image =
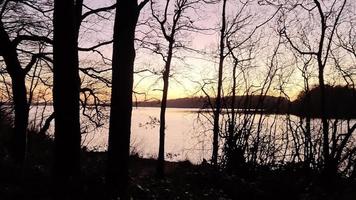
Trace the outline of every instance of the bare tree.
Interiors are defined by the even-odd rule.
[[[299,2],[292,2],[283,9],[283,14],[288,16],[288,13],[298,9],[300,13],[303,12],[309,15],[309,19],[314,20],[318,25],[319,38],[315,35],[311,36],[316,41],[314,49],[311,43],[310,34],[306,37],[302,35],[298,35],[294,36],[289,29],[289,26],[286,22],[286,18],[283,18],[282,23],[282,27],[280,31],[281,35],[285,38],[294,51],[304,56],[310,56],[316,61],[318,70],[318,83],[320,90],[320,115],[322,123],[323,148],[322,149],[323,154],[324,170],[325,177],[334,177],[337,171],[337,162],[330,147],[330,134],[329,129],[330,127],[328,119],[329,113],[326,107],[325,70],[329,63],[331,53],[337,27],[340,22],[347,1],[333,1],[325,4],[318,0],[313,0],[315,1],[304,4]],[[301,31],[307,31],[305,29]]]
[[[81,191],[79,180],[80,180],[80,168],[81,138],[80,115],[80,102],[88,103],[87,102],[86,92],[94,96],[94,102],[96,97],[89,88],[81,88],[81,83],[79,71],[86,73],[90,69],[79,68],[79,60],[78,51],[96,51],[96,48],[112,43],[109,41],[103,42],[90,47],[78,47],[78,39],[82,22],[89,16],[93,15],[113,9],[115,5],[95,9],[91,9],[83,14],[83,0],[73,0],[71,1],[55,1],[53,23],[54,31],[53,54],[53,71],[54,75],[53,84],[53,95],[55,126],[55,151],[54,178],[56,185],[56,191],[59,196],[67,197],[71,198],[78,197]],[[84,93],[84,100],[80,101],[80,92]],[[68,192],[63,194],[62,189]],[[85,112],[85,106],[82,111]]]
[[[112,68],[112,90],[111,101],[110,120],[109,135],[108,158],[107,179],[109,190],[109,199],[116,199],[117,195],[122,199],[130,199],[128,191],[129,177],[128,164],[129,160],[130,144],[131,122],[133,79],[135,55],[136,55],[134,46],[135,32],[136,26],[141,9],[142,9],[149,0],[145,0],[138,4],[138,1],[118,0],[117,2],[114,29],[114,33]]]
[[[226,6],[227,0],[223,0],[222,2],[223,6],[222,5],[221,24],[220,34],[219,45],[219,57],[218,76],[217,89],[216,93],[217,93],[214,105],[214,109],[213,114],[214,112],[213,129],[213,139],[212,160],[212,164],[216,166],[218,161],[219,139],[219,131],[220,133],[219,125],[219,121],[221,110],[221,99],[222,85],[223,73],[224,61],[226,57],[225,49],[226,43],[225,45],[226,31]]]
[[[195,0],[177,0],[173,4],[171,0],[167,0],[164,4],[163,13],[158,14],[155,6],[160,4],[157,2],[151,0],[151,12],[153,17],[158,24],[159,31],[160,31],[163,37],[165,42],[167,42],[167,47],[163,48],[164,45],[158,43],[153,45],[156,48],[153,48],[154,52],[155,52],[161,56],[164,62],[164,68],[162,72],[163,85],[160,114],[159,149],[158,157],[157,174],[162,177],[164,174],[165,140],[165,135],[166,121],[165,116],[166,112],[167,102],[169,83],[169,79],[171,76],[171,69],[172,61],[176,49],[184,47],[182,43],[177,41],[179,35],[183,32],[188,30],[192,30],[193,26],[193,22],[187,15],[187,11],[190,9],[194,9],[194,5],[199,2]]]
[[[223,77],[226,59],[230,56],[233,63],[232,78],[232,84],[231,93],[232,97],[231,102],[231,112],[230,131],[232,134],[235,124],[235,111],[234,111],[236,92],[236,74],[237,66],[244,62],[251,60],[251,57],[240,58],[238,56],[243,51],[250,52],[250,57],[251,53],[249,50],[253,49],[253,44],[249,47],[248,43],[254,43],[252,39],[258,30],[274,18],[279,9],[279,8],[264,20],[258,19],[252,13],[248,13],[248,7],[253,1],[246,0],[238,2],[238,4],[231,4],[234,2],[228,2],[227,0],[223,0],[222,5],[220,29],[219,42],[218,69],[218,75],[216,96],[213,111],[213,141],[212,164],[217,166],[219,145],[219,135],[221,131],[221,127],[219,127],[221,111],[222,109],[222,103]],[[232,14],[227,15],[227,4],[236,5],[238,9]],[[262,90],[261,98],[267,94],[267,92]],[[266,85],[269,81],[265,81]],[[262,95],[264,91],[266,94]],[[263,102],[262,98],[261,102]]]
[[[16,2],[18,1],[5,0],[0,5],[0,44],[0,56],[4,57],[4,62],[6,66],[6,70],[11,78],[11,87],[13,99],[15,119],[14,124],[15,129],[13,142],[14,156],[19,164],[22,164],[25,158],[26,144],[26,134],[28,123],[29,109],[31,98],[27,96],[26,77],[38,60],[46,56],[46,54],[42,52],[42,49],[45,43],[51,43],[52,41],[47,37],[50,33],[44,29],[44,24],[47,21],[42,19],[42,23],[38,19],[29,17],[33,13],[27,10],[34,10],[46,17],[46,3],[45,1],[38,4],[30,1]],[[43,46],[38,49],[27,51],[20,46],[22,45],[31,46],[31,42],[34,47],[36,43]],[[16,19],[14,27],[10,19],[12,17]],[[25,56],[30,56],[26,63]],[[40,8],[41,4],[44,8]]]

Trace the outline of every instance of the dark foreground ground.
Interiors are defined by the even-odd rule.
[[[130,162],[130,175],[131,179],[130,192],[133,199],[157,199],[162,200],[185,199],[228,200],[226,199],[254,200],[356,200],[356,183],[341,177],[332,184],[326,184],[318,178],[318,174],[300,169],[294,165],[287,166],[281,169],[273,170],[266,168],[260,168],[253,172],[245,172],[234,175],[228,174],[222,171],[216,171],[209,164],[193,165],[187,161],[183,162],[165,162],[166,177],[162,179],[156,178],[155,173],[156,160],[150,159],[144,159],[137,156],[132,156]],[[25,169],[16,169],[8,156],[6,147],[7,141],[0,133],[0,200],[24,200],[28,199],[41,200],[51,199],[50,167],[52,162],[52,142],[50,138],[44,136],[30,135],[28,142],[29,146],[27,163]],[[83,167],[82,171],[83,199],[102,199],[105,193],[104,179],[106,154],[102,152],[89,152],[83,151],[82,162]]]
[[[163,200],[176,199],[199,199],[216,200],[239,199],[258,200],[262,199],[317,200],[327,200],[331,199],[340,200],[356,200],[356,184],[341,179],[334,185],[332,189],[325,189],[317,179],[312,177],[306,177],[299,172],[295,171],[266,171],[256,174],[252,177],[243,178],[225,174],[222,172],[216,172],[208,165],[193,165],[188,162],[181,162],[177,163],[171,162],[166,162],[166,176],[163,180],[155,177],[155,160],[132,157],[131,162],[131,182],[130,191],[133,199],[159,199]],[[48,171],[42,166],[34,166],[26,170],[26,174],[20,185],[18,181],[13,179],[19,172],[12,168],[7,168],[2,167],[0,179],[0,199],[51,199],[51,184]],[[84,199],[101,199],[105,193],[104,182],[104,165],[105,157],[103,153],[85,153],[85,162],[83,171]]]

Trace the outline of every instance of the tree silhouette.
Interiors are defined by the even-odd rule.
[[[47,39],[48,32],[43,32],[42,23],[47,23],[43,18],[41,23],[32,18],[28,18],[27,13],[22,13],[24,9],[34,9],[38,12],[45,13],[41,6],[44,2],[38,4],[31,2],[19,2],[7,0],[0,5],[0,56],[4,57],[4,62],[8,73],[11,78],[12,86],[13,103],[15,112],[14,128],[13,149],[14,157],[19,164],[22,164],[25,158],[26,144],[26,135],[28,123],[30,100],[27,95],[28,92],[26,86],[26,77],[38,60],[47,56],[43,53],[41,51],[45,43],[53,43],[48,37]],[[30,47],[32,42],[34,47],[35,43],[42,45],[37,52],[27,52],[22,50],[19,46],[23,43],[30,43]],[[16,25],[15,28],[8,24],[11,17],[18,17],[18,21],[15,21]],[[24,54],[30,54],[30,58],[27,63],[23,61]],[[12,13],[8,11],[12,9]],[[37,35],[38,33],[44,35]]]
[[[106,180],[107,180],[109,192],[109,198],[112,199],[119,197],[124,200],[129,199],[128,186],[128,167],[130,144],[131,123],[133,78],[135,55],[134,41],[135,37],[135,30],[140,11],[149,0],[145,0],[139,4],[138,4],[137,0],[117,0],[114,29],[114,33],[112,68],[112,88],[111,101],[110,120],[109,135],[108,158],[108,164]]]
[[[301,36],[298,44],[290,35],[289,30],[285,20],[281,20],[282,27],[280,33],[287,41],[294,51],[304,56],[311,56],[316,62],[318,70],[318,86],[320,90],[319,101],[320,115],[322,123],[323,148],[324,170],[325,177],[331,178],[336,176],[337,168],[335,160],[330,149],[330,134],[329,130],[330,126],[328,120],[328,113],[326,101],[325,69],[329,63],[333,42],[335,39],[336,30],[338,25],[342,19],[342,15],[345,9],[346,1],[339,1],[337,5],[335,0],[332,5],[323,4],[320,0],[313,0],[313,2],[306,7],[302,6],[300,7],[303,12],[311,13],[315,13],[317,17],[315,21],[318,25],[319,37],[315,39],[316,43],[316,47],[314,49],[311,47],[307,37]],[[292,7],[285,9],[284,15],[285,14],[299,8],[297,3],[292,2],[291,5],[285,4]],[[305,34],[305,31],[298,34]]]
[[[79,112],[79,100],[80,84],[79,73],[78,50],[78,35],[79,29],[78,24],[81,14],[82,1],[68,0],[70,1],[54,0],[53,29],[54,36],[53,47],[53,71],[54,75],[53,82],[53,104],[55,116],[55,157],[54,170],[55,192],[57,198],[78,198],[80,192],[79,188],[80,168],[80,148],[81,140]]]
[[[164,65],[162,72],[162,78],[163,82],[162,95],[160,109],[160,117],[159,140],[159,147],[157,169],[157,175],[161,177],[164,176],[165,142],[166,112],[169,84],[169,80],[172,75],[171,71],[173,59],[175,55],[175,49],[184,48],[184,44],[178,40],[180,34],[185,31],[189,31],[194,29],[193,21],[188,14],[188,10],[195,9],[195,5],[200,1],[192,0],[178,0],[173,2],[168,0],[162,4],[157,1],[151,1],[151,13],[154,19],[159,24],[153,32],[157,32],[158,37],[163,39],[156,43],[152,42],[151,45],[154,47],[150,47],[152,51],[162,57]],[[160,13],[158,10],[160,5],[163,7]]]
[[[223,0],[222,2],[221,25],[219,43],[219,64],[218,71],[217,92],[216,99],[215,101],[213,115],[214,113],[213,126],[213,139],[212,160],[212,164],[216,166],[218,161],[219,137],[219,134],[220,130],[219,125],[219,121],[221,110],[221,102],[222,84],[223,75],[224,61],[226,57],[225,49],[226,43],[225,45],[226,31],[226,6],[227,0]]]

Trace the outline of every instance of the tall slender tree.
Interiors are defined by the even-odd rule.
[[[215,101],[214,109],[213,114],[213,139],[212,160],[212,164],[216,166],[218,161],[218,156],[219,142],[218,144],[219,136],[219,121],[221,110],[221,99],[223,71],[224,62],[226,55],[224,52],[225,51],[226,25],[226,6],[227,0],[223,0],[222,2],[223,6],[222,5],[221,26],[220,32],[219,49],[219,59],[218,74],[217,91],[217,95]]]
[[[118,0],[116,6],[116,11],[114,27],[112,64],[112,85],[111,104],[110,117],[109,138],[108,157],[107,180],[109,191],[109,198],[114,199],[118,196],[122,199],[129,199],[128,186],[128,171],[131,125],[133,78],[135,54],[134,42],[135,36],[135,31],[140,11],[149,0],[144,0],[139,5],[137,0]]]
[[[164,68],[162,71],[163,86],[160,110],[159,146],[158,159],[157,171],[157,175],[161,177],[164,175],[164,167],[165,145],[165,135],[166,121],[165,117],[166,111],[168,94],[169,84],[169,79],[171,76],[171,68],[172,62],[174,55],[174,51],[180,48],[184,48],[183,44],[177,41],[179,36],[183,31],[192,30],[195,28],[193,24],[193,20],[187,15],[188,9],[194,9],[195,5],[200,1],[194,0],[176,0],[173,4],[171,0],[167,0],[164,4],[162,13],[158,13],[155,6],[161,5],[157,2],[151,0],[151,9],[152,15],[155,20],[158,24],[158,31],[163,39],[163,42],[154,44],[154,52],[158,54],[162,57],[164,64]],[[175,9],[171,11],[170,9]],[[164,42],[165,44],[161,44]]]

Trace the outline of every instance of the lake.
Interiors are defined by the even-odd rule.
[[[193,163],[200,163],[204,158],[208,160],[211,156],[211,132],[206,130],[208,124],[206,124],[207,120],[198,119],[198,109],[168,108],[166,114],[166,141],[165,143],[166,159],[172,161],[190,160]],[[131,150],[132,153],[136,153],[145,158],[156,158],[158,154],[159,136],[159,120],[160,109],[153,107],[141,107],[137,108],[134,108],[132,114],[132,119]],[[82,121],[83,131],[87,133],[82,134],[82,145],[91,150],[104,151],[107,149],[108,132],[108,119],[104,119],[102,127],[96,128],[83,117]],[[43,106],[35,106],[31,109],[30,116],[30,122],[38,124],[42,115],[47,116],[52,112],[52,107],[48,106],[43,112]],[[54,126],[53,128],[54,123],[52,122],[49,132],[53,134]],[[108,115],[108,109],[103,112]]]
[[[211,112],[199,112],[199,109],[167,108],[166,117],[166,135],[165,146],[166,160],[173,161],[177,161],[188,160],[193,163],[201,163],[204,159],[208,160],[211,158],[212,140],[212,118],[206,117]],[[301,151],[301,145],[303,141],[303,126],[300,117],[294,116],[280,115],[272,114],[268,115],[264,114],[240,114],[236,117],[237,130],[248,132],[252,135],[247,139],[250,147],[256,139],[256,133],[259,133],[260,138],[259,142],[261,153],[259,156],[259,162],[269,162],[268,159],[273,158],[284,160],[285,157],[292,159],[289,155],[295,155],[295,151]],[[145,158],[156,158],[158,154],[159,136],[159,120],[160,109],[156,107],[139,107],[133,109],[132,117],[131,152],[139,155]],[[108,117],[109,109],[107,106],[103,111],[102,126],[98,127],[94,126],[87,118],[82,116],[81,122],[82,130],[82,145],[90,150],[103,151],[107,150],[108,130]],[[36,106],[32,106],[30,114],[30,120],[33,126],[40,125],[42,116],[48,116],[52,111],[52,107]],[[314,119],[311,123],[311,129],[315,134],[311,135],[316,144],[320,144],[320,119]],[[221,116],[221,128],[226,131],[226,124],[224,124],[228,116],[225,111]],[[346,123],[341,121],[337,128],[339,132],[343,132],[346,128]],[[53,121],[48,133],[53,134]],[[224,143],[220,142],[220,148]]]

